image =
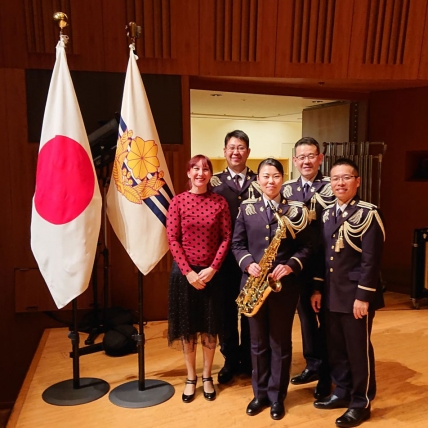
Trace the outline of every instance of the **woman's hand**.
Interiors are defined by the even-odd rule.
[[[192,286],[198,290],[200,290],[204,289],[206,285],[204,281],[200,279],[198,275],[195,271],[192,271],[185,275],[188,281]]]
[[[259,276],[261,272],[261,268],[260,267],[257,263],[253,262],[247,268],[247,272],[251,275],[255,277],[257,277]]]
[[[287,265],[284,265],[280,264],[276,266],[271,274],[268,275],[275,281],[278,281],[283,277],[288,275],[294,271]]]
[[[316,291],[312,294],[311,299],[311,305],[314,311],[314,312],[319,313],[321,308],[321,304],[322,296],[320,292],[318,291]]]
[[[215,269],[211,267],[207,267],[199,272],[198,275],[199,279],[205,284],[209,282],[213,277],[216,272],[216,270]]]

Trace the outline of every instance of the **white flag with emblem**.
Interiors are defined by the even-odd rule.
[[[143,274],[148,274],[168,250],[168,245],[165,226],[168,207],[174,193],[172,184],[141,76],[136,62],[136,58],[131,46],[124,88],[117,146],[111,181],[107,196],[107,213],[114,231],[134,263]]]

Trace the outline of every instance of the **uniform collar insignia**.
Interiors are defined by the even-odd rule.
[[[263,212],[264,211],[264,207],[262,205],[260,208],[260,212]]]

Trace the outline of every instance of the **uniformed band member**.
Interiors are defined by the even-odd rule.
[[[318,285],[312,297],[313,309],[318,312],[323,305],[326,312],[328,353],[333,382],[336,386],[331,396],[314,402],[314,406],[319,409],[347,408],[346,412],[336,420],[336,427],[355,427],[370,418],[370,405],[376,394],[375,365],[373,348],[370,338],[375,310],[383,307],[383,297],[380,279],[380,264],[385,232],[379,211],[374,205],[360,200],[356,193],[360,183],[358,168],[352,160],[342,158],[335,162],[330,173],[332,189],[338,202],[326,208],[321,216],[325,256],[325,282],[315,281]]]
[[[254,277],[266,277],[268,272],[272,279],[281,282],[283,288],[278,292],[271,292],[253,317],[249,318],[251,338],[252,382],[254,397],[247,407],[246,413],[251,416],[258,414],[267,406],[271,406],[270,414],[274,420],[282,419],[285,413],[284,402],[287,392],[292,354],[292,325],[299,295],[298,275],[305,265],[311,251],[311,238],[308,234],[307,221],[307,210],[301,202],[289,202],[282,198],[280,192],[283,179],[283,168],[281,163],[274,159],[266,159],[260,163],[258,170],[258,182],[263,193],[262,197],[241,203],[240,212],[236,221],[232,243],[233,253],[243,273],[241,287],[244,287],[250,275]],[[274,217],[269,203],[272,203],[275,209],[281,217],[285,236],[280,239],[276,235],[278,227],[278,219]],[[274,259],[271,267],[262,261],[265,251]],[[280,244],[275,254],[271,254],[276,244]]]
[[[251,374],[250,342],[248,320],[242,317],[240,328],[241,335],[239,335],[238,324],[238,313],[235,301],[237,297],[242,274],[231,251],[227,255],[220,271],[224,288],[225,334],[224,339],[221,344],[221,351],[225,359],[224,367],[219,371],[218,382],[222,384],[229,382],[237,373]],[[226,200],[230,210],[232,221],[232,231],[241,202],[249,197],[253,198],[259,195],[252,185],[256,178],[256,174],[245,165],[250,152],[248,135],[242,131],[236,130],[227,134],[225,138],[224,155],[228,165],[225,170],[214,175],[211,180],[213,191],[223,196]]]
[[[308,268],[302,272],[303,286],[300,292],[300,299],[297,307],[301,325],[303,353],[306,363],[305,369],[298,375],[291,378],[291,383],[296,385],[309,383],[319,379],[314,394],[316,399],[328,396],[331,391],[331,384],[326,344],[324,311],[322,309],[317,315],[313,310],[311,305],[312,285],[312,279],[314,274],[311,270],[312,263],[308,263]],[[332,192],[330,184],[330,178],[323,176],[319,169],[324,157],[320,150],[319,143],[311,137],[304,137],[295,143],[295,155],[293,159],[293,163],[301,175],[297,178],[284,183],[282,191],[283,196],[290,200],[303,202],[309,210],[309,218],[312,226],[319,233],[321,213],[325,207],[335,201],[335,197]],[[313,258],[322,257],[322,253],[313,254]]]

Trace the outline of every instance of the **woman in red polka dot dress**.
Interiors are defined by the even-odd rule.
[[[231,223],[230,212],[226,200],[220,195],[211,192],[210,182],[213,172],[211,161],[203,155],[198,155],[190,159],[187,168],[190,190],[173,197],[168,211],[167,230],[169,246],[174,260],[171,272],[169,290],[168,331],[168,341],[170,346],[178,342],[183,350],[187,371],[187,378],[182,396],[183,402],[188,403],[194,400],[197,379],[196,372],[196,350],[198,338],[200,335],[203,353],[203,371],[202,375],[204,398],[212,402],[216,396],[211,371],[218,336],[222,334],[222,289],[218,271],[226,256],[231,243]]]

